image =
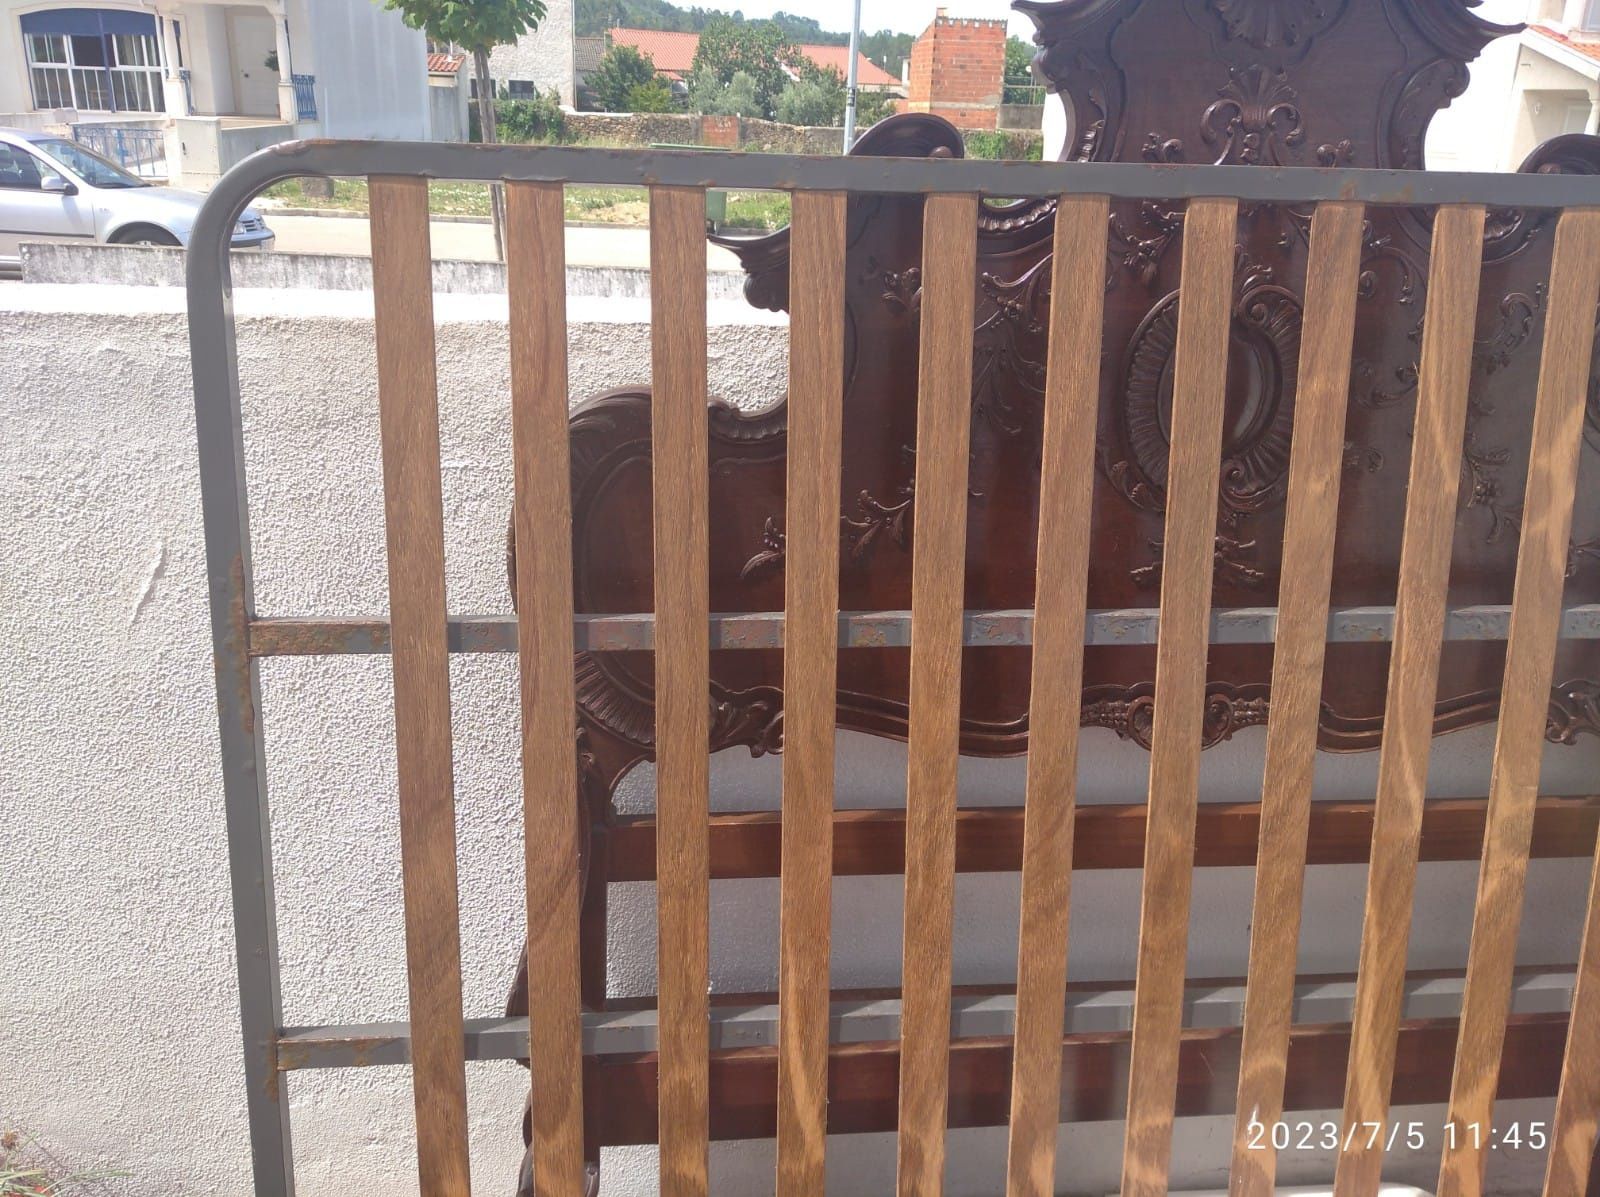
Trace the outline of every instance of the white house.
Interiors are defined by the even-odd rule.
[[[1600,0],[1536,0],[1528,28],[1521,36],[1509,113],[1506,164],[1513,168],[1540,142],[1565,133],[1600,133]]]
[[[490,56],[490,73],[498,91],[513,98],[525,98],[555,90],[564,106],[572,107],[575,102],[574,0],[547,0],[545,15],[536,29],[513,44],[495,47]]]
[[[225,3],[215,0],[97,0],[90,6],[46,0],[0,0],[0,125],[70,126],[79,139],[141,171],[204,187],[249,153],[275,142],[310,136],[426,139],[432,135],[424,37],[372,0],[262,0],[258,3]]]

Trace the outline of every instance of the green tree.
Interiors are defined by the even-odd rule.
[[[812,71],[802,78],[789,83],[777,96],[774,107],[776,120],[788,124],[806,126],[836,126],[842,124],[846,101],[846,94],[843,83],[833,71]]]
[[[1043,101],[1032,75],[1032,62],[1034,55],[1034,47],[1015,36],[1009,36],[1006,45],[1004,75],[1004,103],[1038,103]]]
[[[652,113],[670,112],[676,108],[670,86],[660,78],[654,78],[647,82],[638,84],[629,90],[626,110],[633,112]]]
[[[634,47],[622,45],[612,45],[606,52],[596,69],[590,74],[588,83],[603,110],[615,112],[630,111],[630,98],[634,89],[650,83],[656,79],[656,72],[651,58]]]
[[[754,117],[763,115],[757,96],[755,80],[745,71],[736,71],[728,82],[722,82],[711,68],[703,65],[691,75],[689,82],[689,106],[693,111],[705,114],[747,117]]]
[[[722,84],[730,84],[735,73],[742,71],[754,81],[761,116],[772,117],[777,95],[810,65],[779,26],[770,21],[737,21],[729,17],[719,17],[709,22],[701,35],[693,65],[695,72],[707,67]]]
[[[864,129],[896,113],[895,97],[887,91],[862,89],[858,87],[857,98],[857,129]]]
[[[492,143],[498,140],[494,99],[489,70],[489,52],[495,45],[514,44],[520,37],[535,30],[547,12],[544,0],[381,0],[385,9],[399,12],[406,26],[423,31],[433,42],[460,46],[473,56],[481,133],[484,142]],[[491,210],[497,255],[503,258],[503,233],[504,203],[502,189],[496,184],[491,187]]]

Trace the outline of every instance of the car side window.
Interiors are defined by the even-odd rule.
[[[21,190],[41,190],[42,178],[37,159],[33,155],[9,145],[0,143],[0,189]]]

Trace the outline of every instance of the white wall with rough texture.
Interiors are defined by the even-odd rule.
[[[129,1169],[109,1191],[134,1197],[240,1196],[249,1178],[183,293],[166,289],[0,285],[0,882],[0,1125],[30,1128],[70,1163]],[[270,768],[287,1022],[401,1020],[406,1011],[388,659],[369,658],[268,660],[261,713]],[[260,612],[381,613],[387,604],[369,295],[241,292],[236,301]],[[475,656],[452,661],[466,1013],[498,1011],[523,930],[516,682],[511,658]],[[449,608],[458,613],[507,612],[500,559],[511,478],[503,299],[441,295],[437,308]],[[288,1079],[302,1197],[391,1197],[416,1192],[408,1070],[393,1068],[296,1074]],[[839,985],[897,981],[903,888],[895,878],[852,878],[836,885],[834,976]],[[776,881],[713,884],[713,980],[718,989],[770,988],[776,980]],[[1137,930],[1138,874],[1118,871],[1075,878],[1071,975],[1080,981],[1131,977]],[[716,304],[710,334],[711,390],[747,406],[783,393],[786,332],[781,318]],[[572,302],[572,393],[580,396],[649,375],[644,302],[586,300]],[[474,1177],[479,1193],[509,1194],[517,1164],[524,1075],[513,1063],[468,1065]],[[1016,878],[970,875],[956,887],[957,982],[1006,979],[1015,969]],[[1197,877],[1189,973],[1212,976],[1243,971],[1251,870],[1226,868]],[[1475,866],[1425,866],[1410,954],[1412,967],[1459,965],[1465,955]],[[1520,959],[1555,965],[1574,958],[1587,863],[1535,863]],[[1363,869],[1312,870],[1302,968],[1346,971],[1356,959]],[[627,884],[612,892],[611,988],[619,994],[649,991],[655,976],[653,887]],[[904,747],[849,734],[840,738],[839,803],[847,807],[903,802]],[[1084,734],[1084,801],[1128,801],[1142,797],[1149,756],[1101,730]],[[830,1192],[867,1197],[892,1188],[893,1140],[877,1134],[830,1141]],[[1117,1125],[1063,1127],[1062,1191],[1103,1192],[1116,1188]],[[1001,1192],[1004,1130],[952,1131],[949,1190],[958,1197]],[[1431,786],[1438,795],[1484,793],[1492,734],[1481,729],[1439,741]],[[715,760],[713,805],[726,810],[773,806],[780,764],[732,753]],[[1240,798],[1259,787],[1262,736],[1256,729],[1204,756],[1207,797]],[[1181,1122],[1174,1159],[1181,1181],[1215,1184],[1226,1164],[1229,1119]],[[715,1145],[713,1191],[737,1195],[772,1192],[772,1143]],[[1018,802],[1024,763],[963,761],[964,803]],[[1600,746],[1589,740],[1548,755],[1547,792],[1585,793],[1600,769]],[[602,1164],[606,1197],[654,1193],[652,1150],[608,1151]],[[1320,795],[1370,797],[1376,759],[1322,757]],[[1490,1179],[1496,1192],[1529,1191],[1538,1161],[1497,1156]],[[640,770],[618,795],[624,810],[649,808],[649,771]],[[1327,1173],[1327,1157],[1287,1156],[1285,1180]],[[1394,1178],[1431,1182],[1427,1154],[1395,1164]],[[1516,1103],[1500,1118],[1548,1116],[1549,1103]]]
[[[514,44],[498,46],[490,53],[490,69],[497,88],[504,88],[509,81],[518,80],[533,82],[542,93],[554,87],[564,105],[571,106],[575,103],[574,42],[574,0],[548,0],[545,16],[533,32],[522,37]],[[470,71],[470,63],[462,69]]]

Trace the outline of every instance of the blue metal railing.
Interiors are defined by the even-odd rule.
[[[117,163],[129,172],[144,178],[167,178],[165,135],[162,130],[111,124],[77,124],[72,126],[73,139],[95,152]]]
[[[314,87],[315,76],[302,74],[292,74],[291,78],[295,95],[298,120],[316,120],[318,116]]]

